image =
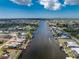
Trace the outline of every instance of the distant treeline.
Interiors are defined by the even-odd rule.
[[[79,20],[79,18],[4,18],[0,19],[0,21],[5,21],[18,20],[27,20],[25,21],[29,20],[27,21],[38,20]]]

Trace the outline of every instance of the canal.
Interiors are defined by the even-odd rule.
[[[23,51],[22,54],[19,59],[65,59],[66,56],[64,52],[60,51],[59,47],[55,42],[53,37],[51,37],[52,35],[50,31],[49,27],[46,21],[41,21],[37,30],[34,34],[34,37],[28,45],[29,45],[26,50]]]

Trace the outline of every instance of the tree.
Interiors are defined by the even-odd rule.
[[[26,38],[29,39],[33,38],[32,37],[32,36],[31,32],[27,32],[26,34]]]

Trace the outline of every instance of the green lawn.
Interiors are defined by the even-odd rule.
[[[0,56],[4,53],[2,49],[0,49]]]

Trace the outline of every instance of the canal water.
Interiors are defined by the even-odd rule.
[[[51,35],[52,35],[49,28],[48,23],[47,25],[46,21],[41,21],[37,30],[34,34],[34,37],[28,45],[27,49],[23,51],[19,59],[65,59],[66,56],[64,52],[60,51],[60,49],[58,45],[56,44],[53,37],[51,39]]]

